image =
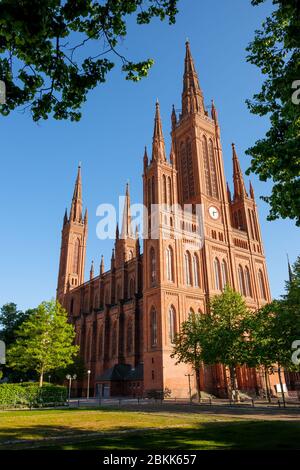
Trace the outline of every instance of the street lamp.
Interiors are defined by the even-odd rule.
[[[51,383],[51,375],[48,376],[49,383]]]
[[[70,403],[71,391],[72,378],[74,380],[76,380],[77,377],[75,373],[73,376],[73,377],[69,374],[65,376],[67,377],[66,378],[69,382],[68,399],[68,403]]]
[[[88,377],[87,390],[87,399],[89,399],[89,397],[90,389],[89,391],[90,385],[90,378],[91,370],[87,370]]]

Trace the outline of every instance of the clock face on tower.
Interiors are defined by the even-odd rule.
[[[217,208],[213,206],[210,206],[209,209],[209,213],[211,218],[215,220],[217,220],[219,217],[219,212]]]

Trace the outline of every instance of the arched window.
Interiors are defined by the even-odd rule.
[[[191,256],[189,252],[187,251],[185,254],[185,273],[186,285],[191,285]]]
[[[189,197],[193,197],[195,194],[194,174],[193,165],[192,151],[192,147],[191,140],[187,139],[186,147],[187,157],[187,167],[188,181],[188,185]]]
[[[95,295],[94,304],[94,308],[97,309],[99,308],[99,299],[98,294]]]
[[[193,270],[194,286],[199,287],[199,260],[197,254],[194,254],[193,259]]]
[[[195,317],[195,313],[193,309],[194,308],[190,308],[188,315],[188,320],[193,320]]]
[[[239,227],[238,216],[236,211],[234,214],[234,227],[237,228]]]
[[[132,260],[133,258],[133,251],[131,250],[129,250],[128,255],[128,260]]]
[[[238,210],[238,227],[239,229],[243,229],[244,224],[243,223],[243,219],[242,215],[241,210]]]
[[[150,252],[150,283],[151,285],[155,284],[156,280],[156,260],[155,251],[153,247],[151,247]]]
[[[151,182],[152,190],[152,194],[151,201],[152,199],[152,204],[155,204],[155,185],[154,176],[152,176],[152,184]]]
[[[211,180],[211,192],[213,197],[217,198],[218,196],[218,192],[217,177],[215,159],[213,143],[213,142],[210,138],[208,147],[210,172]]]
[[[168,327],[169,339],[171,343],[174,341],[176,332],[176,314],[175,310],[173,306],[172,305],[169,309],[168,316]]]
[[[260,290],[261,298],[263,298],[265,300],[267,299],[266,292],[265,284],[264,279],[264,277],[261,269],[259,269],[258,273],[258,277]]]
[[[151,181],[149,178],[148,183],[148,211],[150,216],[151,206],[151,201],[152,203],[151,194]]]
[[[220,263],[218,258],[215,258],[214,261],[214,268],[215,282],[215,286],[216,290],[221,290],[222,286],[221,285],[221,278],[220,267]]]
[[[209,161],[207,139],[204,135],[202,139],[203,155],[204,171],[206,187],[206,194],[210,196],[212,195],[212,191],[210,175]]]
[[[127,326],[127,341],[126,339],[127,352],[128,354],[132,353],[133,349],[133,323],[131,319],[129,319]]]
[[[99,359],[102,358],[103,352],[103,328],[101,325],[99,333],[99,343],[98,347]]]
[[[167,204],[167,188],[166,177],[164,174],[162,179],[163,181],[163,203]]]
[[[80,242],[78,238],[75,241],[74,247],[73,258],[73,273],[79,274],[79,269],[80,251]]]
[[[246,295],[250,297],[252,297],[252,292],[251,283],[250,272],[248,267],[246,267],[245,270],[245,281]]]
[[[259,236],[257,224],[255,214],[254,216],[254,211],[252,211],[252,217],[254,228],[256,240],[259,241]]]
[[[112,330],[111,353],[112,357],[115,357],[117,354],[117,322],[114,322]]]
[[[228,283],[228,275],[227,264],[225,260],[223,260],[221,266],[221,270],[222,284],[222,288],[226,288],[225,287]]]
[[[252,239],[256,238],[254,237],[254,233],[253,222],[251,213],[250,209],[248,209],[248,213],[250,225],[251,235]]]
[[[173,251],[171,247],[169,246],[166,250],[166,268],[167,280],[171,282],[173,282],[174,279],[173,274]]]
[[[134,278],[131,278],[129,284],[129,297],[131,300],[134,296]]]
[[[151,347],[156,347],[157,345],[157,314],[155,309],[154,306],[151,310],[150,315],[150,335]]]
[[[170,205],[172,205],[172,190],[171,179],[172,178],[168,177],[167,182],[167,203]]]
[[[245,284],[244,275],[243,269],[241,265],[239,265],[238,269],[238,273],[239,285],[240,293],[245,296],[246,296]]]

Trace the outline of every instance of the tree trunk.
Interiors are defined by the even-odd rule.
[[[43,367],[40,374],[39,385],[41,388],[43,385],[43,378],[44,374],[44,370]]]
[[[271,402],[270,389],[269,390],[268,370],[266,366],[264,366],[264,371],[265,383],[267,398],[269,403]]]
[[[200,403],[201,399],[201,395],[200,382],[200,369],[199,367],[195,367],[196,380],[196,384],[198,400]]]
[[[280,385],[281,392],[284,408],[286,407],[285,395],[284,394],[283,386],[281,374],[281,368],[279,365],[278,370],[278,374]]]
[[[236,369],[235,366],[231,366],[229,367],[230,373],[231,391],[231,399],[236,402],[239,402],[240,400],[239,393],[237,385]]]

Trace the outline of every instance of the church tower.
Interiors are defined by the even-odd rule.
[[[86,249],[86,245],[88,230],[88,218],[86,209],[84,217],[82,211],[82,192],[81,167],[79,166],[72,200],[70,213],[69,217],[66,209],[63,221],[59,270],[57,292],[57,300],[64,305],[65,293],[84,283],[84,276]]]

